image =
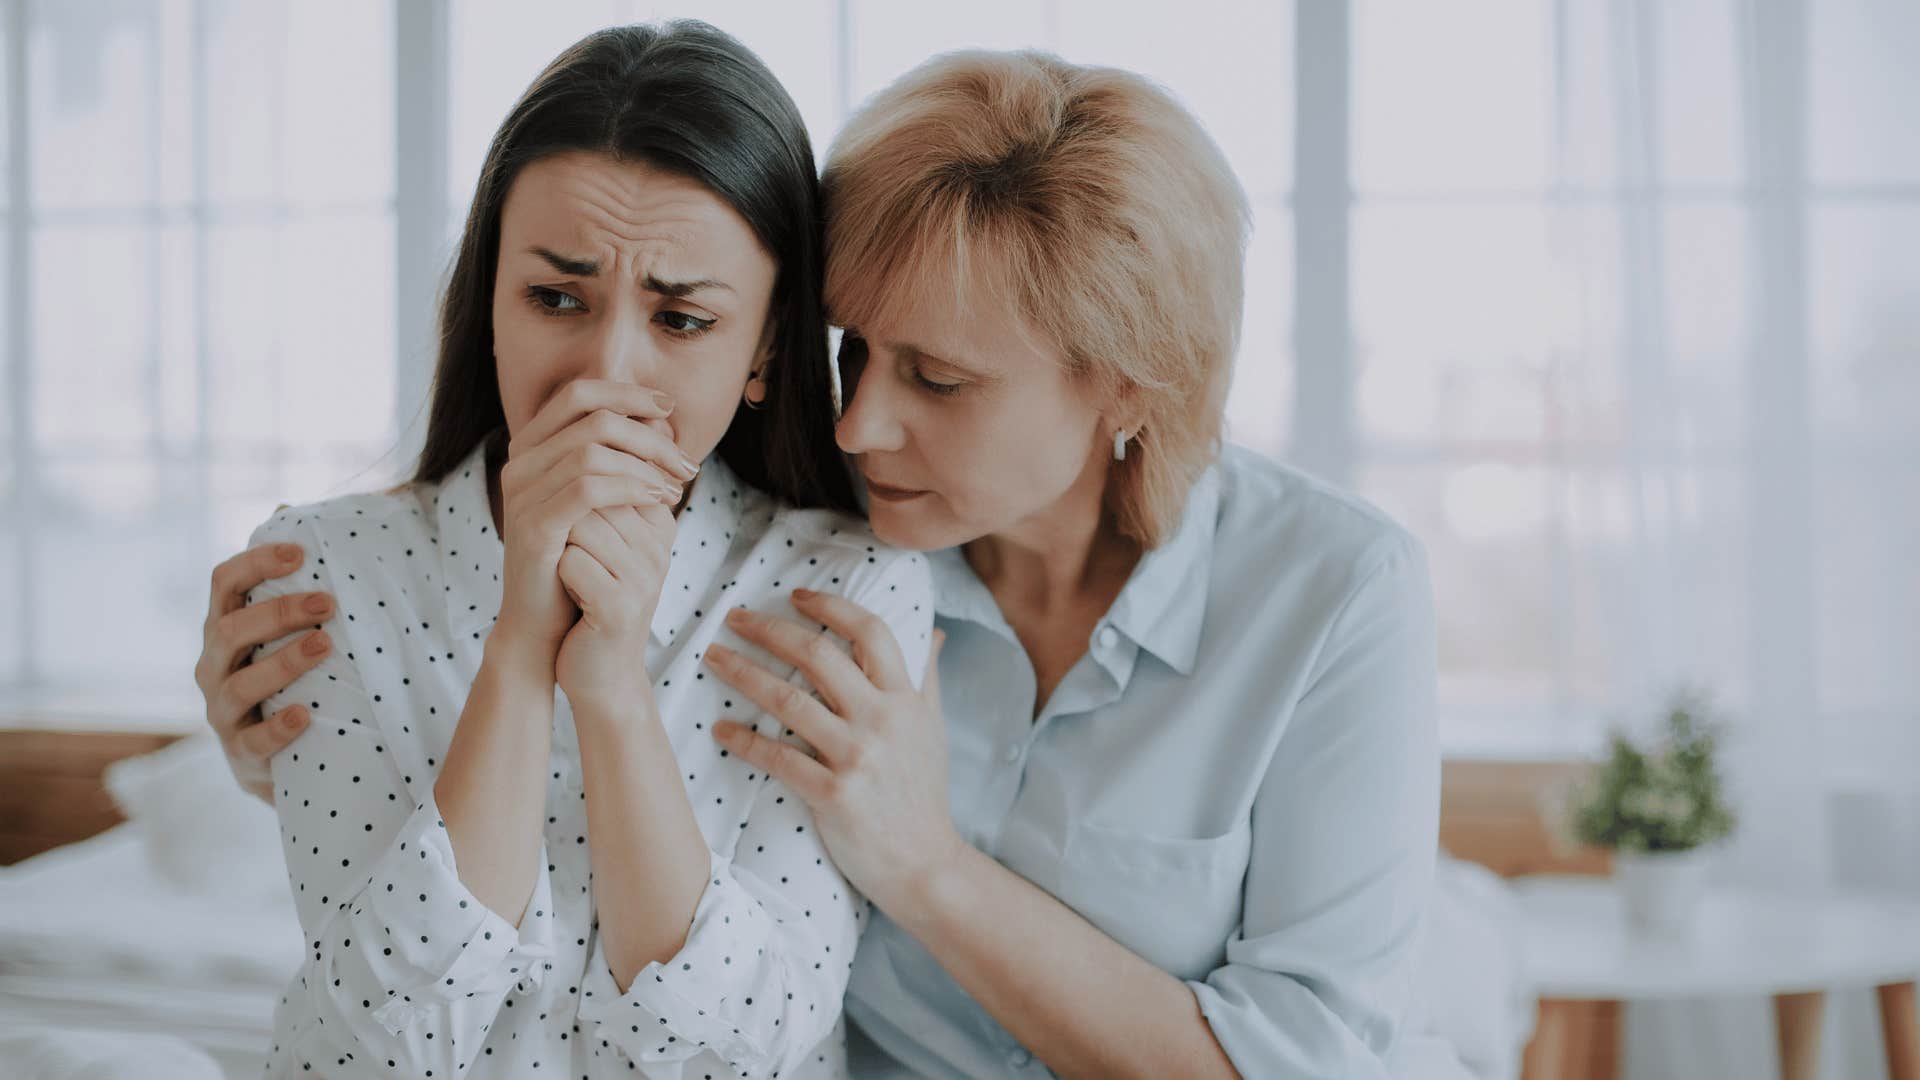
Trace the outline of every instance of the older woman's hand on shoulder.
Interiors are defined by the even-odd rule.
[[[946,742],[937,670],[942,637],[937,630],[920,687],[915,687],[894,636],[882,620],[843,597],[795,589],[792,606],[814,626],[736,608],[728,616],[733,631],[804,673],[819,695],[811,695],[739,653],[716,643],[708,647],[704,661],[724,679],[814,747],[814,756],[731,721],[715,723],[712,734],[723,746],[792,787],[810,805],[826,848],[850,882],[884,910],[906,903],[962,845],[949,810]],[[854,645],[851,657],[826,637],[829,629]]]
[[[272,803],[271,757],[296,739],[309,720],[305,707],[293,703],[264,719],[260,705],[320,663],[333,647],[329,635],[318,627],[334,612],[334,598],[327,592],[295,593],[250,606],[245,600],[252,589],[265,581],[298,572],[306,556],[297,544],[255,546],[225,561],[212,571],[209,606],[203,629],[203,651],[195,667],[195,679],[205,702],[207,721],[220,740],[231,770],[242,789],[264,801]],[[254,648],[293,633],[304,626],[313,626],[312,632],[254,662],[249,659]]]

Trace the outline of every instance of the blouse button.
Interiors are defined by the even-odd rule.
[[[1021,756],[1021,747],[1017,744],[1009,744],[1003,751],[1003,759],[1006,763],[1011,764],[1018,762]]]
[[[1109,625],[1100,629],[1097,640],[1100,647],[1104,649],[1111,649],[1117,644],[1119,636],[1118,631]]]
[[[1015,1068],[1023,1068],[1032,1061],[1032,1054],[1023,1048],[1016,1048],[1009,1056],[1009,1061]]]

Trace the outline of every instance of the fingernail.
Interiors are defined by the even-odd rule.
[[[312,596],[306,602],[305,607],[308,612],[315,615],[324,615],[331,609],[331,601],[326,596]]]
[[[683,452],[680,455],[680,464],[684,473],[689,480],[698,474],[700,465]]]
[[[302,651],[308,655],[315,656],[322,654],[329,648],[330,643],[324,631],[316,631],[305,640],[302,645]]]
[[[733,657],[734,653],[729,647],[716,643],[710,643],[706,650],[704,656],[708,661],[717,662],[722,662]]]
[[[299,559],[302,553],[298,545],[290,544],[281,544],[276,546],[276,553],[281,562],[293,562]]]
[[[733,608],[728,611],[725,617],[725,621],[731,624],[738,624],[747,622],[750,617],[750,613],[745,608]]]
[[[296,730],[306,723],[307,717],[305,708],[296,706],[285,715],[284,722],[285,727]]]
[[[792,594],[795,599],[804,601],[813,599],[817,594],[813,590],[802,588],[795,588]]]
[[[652,391],[652,398],[656,406],[665,411],[671,411],[676,403],[672,396],[662,391]]]

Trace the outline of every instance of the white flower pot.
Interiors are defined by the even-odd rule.
[[[1677,852],[1646,853],[1619,851],[1613,857],[1614,876],[1619,885],[1629,921],[1638,928],[1659,933],[1683,933],[1690,925],[1705,892],[1711,861],[1709,849],[1703,847]]]

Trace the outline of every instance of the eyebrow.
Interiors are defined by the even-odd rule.
[[[987,373],[978,368],[963,361],[937,353],[909,342],[892,342],[884,345],[889,351],[916,355],[952,369],[958,373],[980,380],[987,379]]]
[[[672,298],[682,298],[703,290],[720,290],[735,292],[732,286],[715,279],[701,279],[683,282],[665,281],[650,273],[642,282],[642,287],[651,292]],[[589,277],[597,276],[601,266],[597,260],[577,258],[560,254],[541,246],[529,248],[530,253],[537,255],[559,272],[570,276]]]

